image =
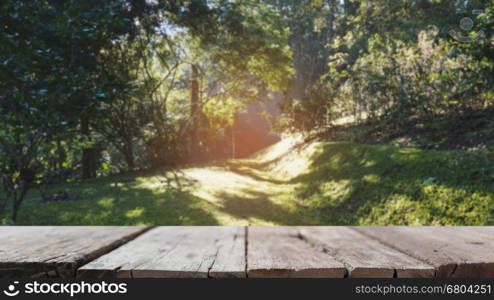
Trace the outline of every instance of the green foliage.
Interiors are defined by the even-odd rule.
[[[9,1],[1,4],[2,33],[0,37],[1,68],[0,93],[0,110],[2,129],[0,133],[1,154],[0,167],[3,187],[12,203],[14,221],[26,191],[46,173],[50,171],[46,162],[62,139],[70,139],[74,137],[74,129],[81,115],[96,111],[106,96],[101,87],[96,84],[99,74],[96,67],[96,54],[118,36],[132,33],[135,27],[132,17],[120,1],[105,2],[91,1],[80,2],[34,1],[27,2]],[[65,155],[60,154],[60,166],[64,163]]]
[[[477,87],[486,85],[488,78],[483,78],[479,73],[481,69],[480,63],[470,56],[458,53],[443,40],[436,41],[437,33],[436,29],[420,32],[417,44],[409,46],[377,35],[369,40],[369,53],[357,60],[350,70],[352,77],[339,87],[344,91],[343,98],[340,102],[350,106],[342,109],[350,110],[352,105],[358,105],[360,109],[369,112],[369,118],[381,116],[387,120],[405,125],[407,121],[419,117],[432,117],[443,114],[462,113],[466,108],[482,106],[487,107],[493,104],[493,98],[486,95],[483,91],[479,93]]]
[[[200,152],[215,153],[213,146],[244,103],[262,98],[267,89],[276,90],[285,89],[291,75],[290,52],[287,46],[287,31],[278,25],[279,15],[259,1],[72,1],[15,1],[2,2],[0,15],[2,30],[0,37],[0,176],[5,197],[0,199],[0,211],[12,207],[14,219],[27,191],[36,185],[43,191],[46,184],[152,167],[161,167],[184,162],[201,154],[191,151],[191,144],[201,145]],[[192,85],[190,65],[201,67],[201,89],[197,112],[191,113],[189,94]],[[206,108],[208,101],[219,109]],[[192,134],[197,127],[199,134]]]
[[[493,5],[482,1],[428,0],[407,1],[365,0],[296,0],[132,1],[77,1],[37,0],[33,1],[5,1],[0,4],[0,175],[1,184],[0,214],[13,210],[2,222],[15,220],[24,197],[35,186],[43,195],[55,184],[143,169],[175,168],[183,164],[209,161],[228,156],[223,148],[232,148],[235,123],[248,104],[268,99],[275,92],[284,96],[278,129],[306,133],[331,130],[344,117],[351,117],[355,123],[366,125],[345,132],[348,140],[398,143],[404,132],[430,131],[430,135],[416,135],[420,147],[441,149],[454,142],[471,147],[479,146],[475,143],[493,134],[487,114],[473,123],[475,112],[489,112],[493,106],[494,94],[492,26]],[[383,198],[396,200],[396,211],[409,206],[419,209],[415,195],[450,194],[453,199],[467,198],[471,190],[453,191],[437,186],[443,179],[441,174],[423,174],[415,180],[422,190],[403,196],[386,194]],[[461,42],[451,34],[461,17],[474,17],[476,26],[470,33],[460,32],[469,43]],[[366,214],[357,222],[381,222],[362,206]],[[455,119],[476,124],[459,133]],[[324,197],[314,196],[310,206],[326,205]],[[439,136],[454,125],[456,136]],[[487,172],[472,162],[471,172]],[[337,196],[341,186],[331,182]],[[422,214],[419,220],[436,221]],[[357,192],[362,186],[360,182],[351,188]],[[472,14],[474,8],[482,8],[484,12]],[[292,205],[285,213],[294,217]],[[193,205],[198,200],[183,196]],[[474,196],[486,202],[484,194]],[[135,205],[130,199],[121,205]],[[429,207],[446,214],[441,208]],[[87,205],[100,199],[96,196]],[[261,197],[258,203],[268,202]]]
[[[435,119],[448,115],[453,119],[474,109],[485,109],[493,106],[493,90],[492,27],[488,20],[492,20],[492,4],[478,1],[342,1],[333,13],[332,24],[334,31],[327,55],[329,56],[327,73],[307,87],[303,96],[285,104],[285,127],[308,132],[326,130],[343,116],[353,116],[353,120],[384,121],[404,129],[408,128],[418,119],[423,121],[427,119],[431,125]],[[463,17],[472,17],[476,26],[469,32],[461,31],[458,24]],[[482,10],[480,14],[473,9]],[[320,44],[326,40],[319,39]]]

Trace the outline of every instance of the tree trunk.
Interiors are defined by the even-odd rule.
[[[199,135],[200,117],[199,89],[199,71],[197,65],[192,65],[191,68],[191,116],[192,120],[191,135],[190,137],[191,141],[191,154],[195,160],[199,160],[200,150],[200,139]]]
[[[8,198],[6,196],[2,196],[1,198],[0,196],[0,215],[2,215],[7,205]]]
[[[124,143],[124,155],[128,170],[134,170],[135,168],[135,163],[133,149],[133,145],[131,139],[126,139],[126,141]]]
[[[96,152],[92,146],[91,148],[84,148],[82,154],[82,179],[90,179],[96,177],[96,160],[95,156]],[[81,119],[81,134],[89,139],[90,135],[89,122],[87,116],[83,116]]]
[[[236,157],[236,143],[235,126],[235,119],[233,125],[232,123],[231,131],[231,135],[232,153],[232,159],[235,159]]]
[[[15,225],[18,216],[18,212],[23,201],[27,192],[29,189],[30,184],[24,181],[21,181],[20,188],[21,189],[20,194],[16,197],[14,199],[13,205],[12,220],[14,223]]]
[[[57,144],[57,164],[58,173],[57,177],[58,183],[59,183],[63,182],[66,178],[66,174],[64,171],[65,167],[65,163],[67,159],[67,154],[65,150],[62,145],[61,140],[59,137],[56,142]]]
[[[327,20],[327,32],[325,44],[325,54],[323,63],[320,65],[324,66],[321,74],[327,73],[328,69],[327,67],[329,58],[332,53],[332,52],[331,48],[327,45],[332,45],[334,41],[335,37],[335,28],[334,24],[336,19],[335,15],[336,13],[336,7],[340,4],[336,1],[332,0],[328,2],[330,12],[329,12]]]

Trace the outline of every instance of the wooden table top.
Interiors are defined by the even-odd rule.
[[[314,278],[373,277],[377,278],[434,277],[494,277],[494,227],[191,227],[178,226],[168,227],[0,227],[0,277],[40,277],[123,278],[214,278],[235,277],[266,278],[305,277]]]

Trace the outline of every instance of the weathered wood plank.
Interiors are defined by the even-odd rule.
[[[421,277],[434,277],[435,272],[433,267],[423,262],[391,248],[377,241],[346,227],[303,227],[299,229],[302,237],[316,246],[320,247],[329,254],[347,266],[349,277],[376,278],[391,278],[395,276],[400,278]]]
[[[344,265],[328,255],[310,246],[298,236],[298,230],[294,227],[248,227],[247,264],[248,277],[293,277],[297,278],[308,277],[317,278],[344,277],[346,272]]]
[[[209,276],[215,278],[221,278],[230,277],[241,278],[246,277],[246,227],[239,227],[230,229],[233,231],[233,241],[229,232],[227,237],[218,241],[218,246],[221,251],[218,250],[215,261],[209,271]]]
[[[494,241],[481,234],[475,234],[474,232],[457,227],[355,227],[356,230],[374,238],[409,255],[428,263],[436,268],[436,275],[439,277],[494,277]]]
[[[471,231],[482,234],[488,238],[494,239],[494,227],[492,226],[473,226],[471,227],[453,227],[453,230],[460,228],[463,230]]]
[[[0,232],[0,277],[43,277],[47,276],[74,277],[77,267],[110,251],[145,231],[146,227],[1,227]]]
[[[82,277],[159,278],[172,277],[176,278],[187,277],[191,278],[212,277],[245,277],[245,229],[241,227],[159,227],[153,229],[114,251],[78,269],[78,276]]]

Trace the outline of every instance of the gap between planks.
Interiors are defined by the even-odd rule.
[[[177,265],[170,261],[170,257],[166,257],[164,262],[158,258],[132,266],[136,262],[131,262],[124,266],[117,265],[104,266],[102,270],[89,270],[95,266],[84,266],[80,273],[86,277],[93,272],[106,277],[109,273],[113,276],[155,277],[341,277],[450,277],[460,277],[477,276],[491,277],[494,264],[494,259],[486,254],[478,256],[466,253],[464,249],[485,248],[494,244],[487,241],[493,238],[493,228],[465,228],[461,227],[449,228],[412,228],[388,227],[383,229],[378,227],[244,227],[244,244],[240,251],[233,256],[237,258],[235,269],[227,268],[215,273],[213,267],[216,263],[218,253],[223,253],[222,263],[228,260],[224,253],[213,246],[205,253],[196,253],[203,259],[196,262],[195,266]],[[219,230],[218,227],[206,227],[198,237],[193,236],[198,227],[189,228],[188,239],[197,240],[196,246],[209,245],[208,238],[212,230]],[[454,259],[435,261],[436,256],[440,258],[449,257],[455,242],[463,245],[462,252],[455,251]],[[136,247],[135,251],[141,248],[133,241],[124,252]],[[119,258],[112,252],[107,255],[109,261]],[[414,246],[419,249],[424,249],[424,253],[411,251]],[[186,263],[187,259],[179,255],[177,259]],[[444,233],[448,237],[446,242],[440,238]],[[428,250],[433,252],[432,258],[427,256]],[[201,269],[203,262],[210,267]],[[431,245],[440,247],[436,249],[429,249]],[[411,240],[412,244],[402,243]],[[158,240],[165,238],[162,234]],[[470,255],[470,260],[464,258]]]
[[[435,268],[437,277],[476,278],[494,278],[494,253],[492,250],[494,247],[494,227],[354,227],[355,230],[376,239],[385,244],[431,265]]]
[[[0,276],[50,276],[71,277],[77,275],[86,277],[288,277],[494,277],[494,227],[182,227],[13,227],[0,231],[0,257]],[[167,241],[179,249],[164,245]],[[108,262],[116,258],[115,266]],[[154,250],[146,249],[150,244]]]
[[[140,236],[134,240],[80,268],[77,273],[78,277],[108,277],[127,278],[148,277],[163,278],[196,278],[219,277],[245,277],[246,262],[245,257],[245,227],[193,227],[181,226],[179,227],[158,227]]]
[[[314,247],[318,248],[342,263],[346,266],[348,273],[348,277],[357,278],[418,278],[422,277],[429,278],[434,277],[435,271],[432,266],[395,249],[391,248],[376,240],[351,229],[347,227],[299,227],[301,238]]]
[[[90,226],[86,227],[64,226],[59,227],[49,226],[25,227],[20,226],[16,227],[4,227],[0,229],[0,277],[75,277],[77,268],[115,249],[149,229],[145,227],[114,226],[110,227]]]

